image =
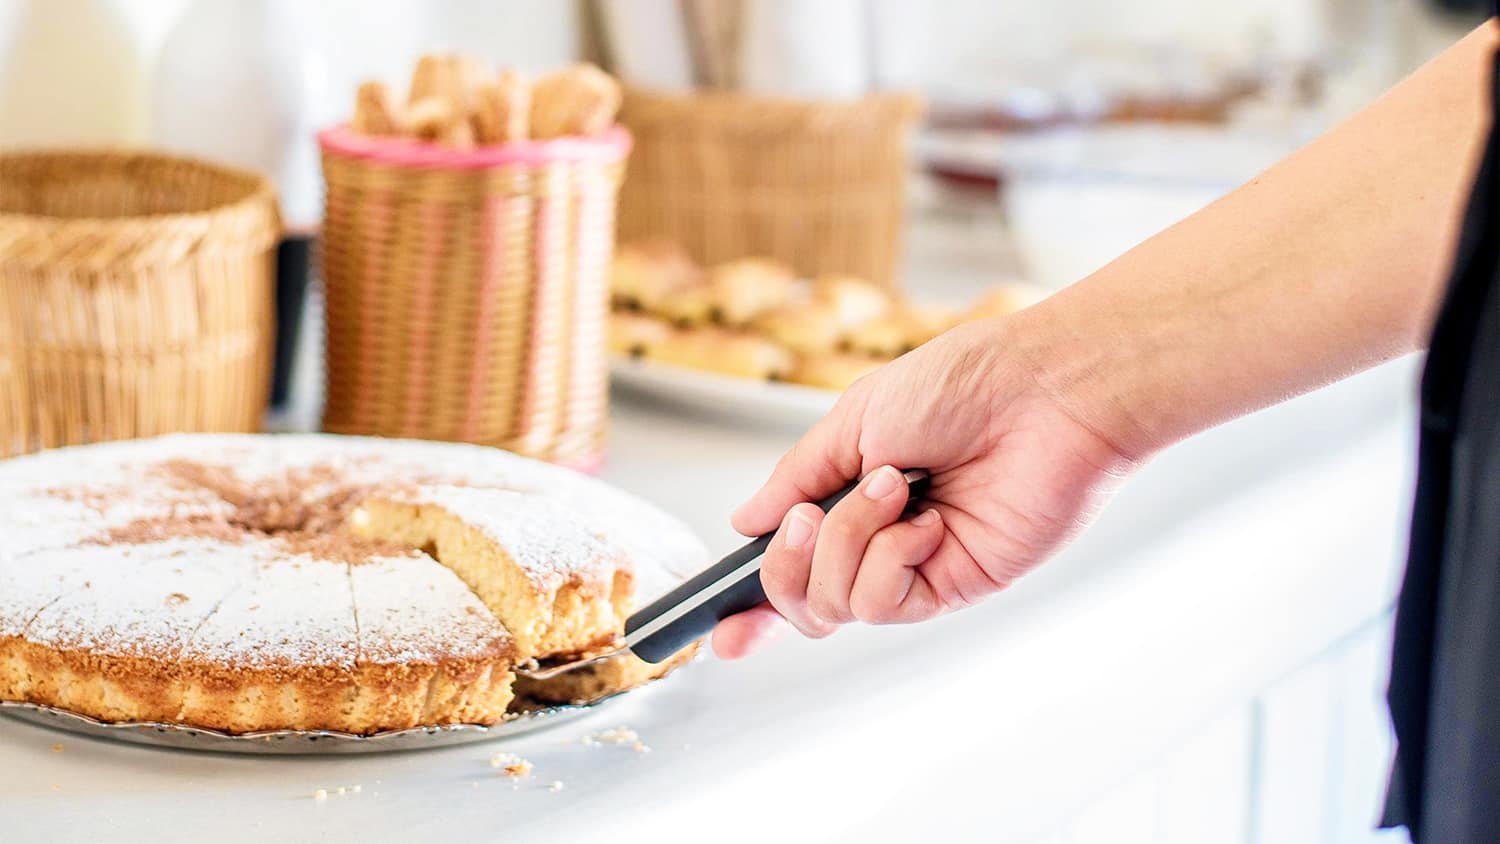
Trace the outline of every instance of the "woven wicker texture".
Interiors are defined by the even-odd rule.
[[[844,104],[762,99],[734,93],[657,94],[627,90],[620,118],[637,140],[620,203],[621,242],[660,236],[679,242],[700,262],[711,264],[757,254],[781,259],[806,275],[848,273],[891,287],[898,277],[904,216],[907,140],[921,107],[912,97],[886,94]]]
[[[456,155],[453,166],[417,165],[346,152],[325,133],[323,163],[327,192],[322,246],[327,305],[327,398],[322,425],[332,432],[464,441],[497,446],[534,457],[581,466],[593,465],[602,453],[607,414],[606,328],[608,263],[612,252],[615,206],[627,144],[618,143],[619,155],[536,155],[490,166],[472,166],[484,152]],[[575,151],[588,141],[568,138]]]
[[[260,426],[268,397],[272,332],[272,251],[281,227],[270,183],[252,174],[168,156],[136,153],[49,152],[0,154],[0,457],[51,447],[184,431],[253,431]]]

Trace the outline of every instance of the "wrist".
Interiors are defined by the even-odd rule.
[[[1094,311],[1072,306],[1066,294],[1059,294],[1004,320],[1002,346],[1015,356],[1031,389],[1042,399],[1049,402],[1132,464],[1146,459],[1176,439],[1153,422],[1148,411],[1153,404],[1152,385],[1143,375],[1148,368],[1143,351],[1135,346],[1139,338],[1130,336],[1120,327],[1102,319],[1089,323],[1082,317]]]

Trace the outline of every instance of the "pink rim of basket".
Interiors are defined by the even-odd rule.
[[[544,140],[532,140],[460,150],[408,138],[362,135],[342,125],[319,132],[318,141],[325,152],[397,166],[451,169],[477,169],[516,164],[534,166],[562,161],[608,163],[623,160],[631,148],[632,140],[628,130],[618,125],[595,137],[566,137]]]
[[[597,475],[602,469],[605,462],[605,455],[602,451],[593,454],[551,461],[555,464],[584,474]]]

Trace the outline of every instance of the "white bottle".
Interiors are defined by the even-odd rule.
[[[277,331],[272,388],[272,408],[285,409],[293,399],[293,374],[312,261],[312,241],[322,215],[322,182],[316,132],[328,123],[324,68],[313,42],[305,4],[290,0],[197,0],[169,32],[157,62],[152,87],[152,141],[166,149],[260,172],[276,183],[286,232],[277,251],[276,312]]]
[[[324,70],[297,0],[200,0],[189,7],[167,36],[158,59],[151,88],[152,140],[161,147],[261,172],[276,182],[289,231],[314,229],[321,215],[321,181],[315,133],[324,122]]]
[[[0,4],[0,122],[0,147],[137,146],[146,140],[146,70],[133,30],[110,0],[23,0]]]

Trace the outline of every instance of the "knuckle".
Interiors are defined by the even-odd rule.
[[[809,595],[808,603],[810,611],[819,619],[825,622],[833,624],[844,624],[856,620],[851,613],[846,601],[841,601],[837,596],[829,594],[823,591],[818,591]]]
[[[822,639],[832,635],[838,628],[831,626],[812,626],[801,629],[805,637],[812,639]]]
[[[847,543],[857,537],[859,530],[859,526],[854,520],[847,518],[833,518],[831,526],[836,538],[843,544]]]
[[[767,555],[763,562],[760,575],[762,586],[768,597],[785,597],[797,590],[798,572],[794,562],[778,555]]]
[[[867,555],[884,560],[901,561],[904,557],[904,545],[892,532],[883,530],[877,533],[870,539]]]
[[[870,595],[857,592],[850,598],[850,609],[852,614],[858,621],[868,624],[886,624],[895,620],[895,608],[885,601]]]

